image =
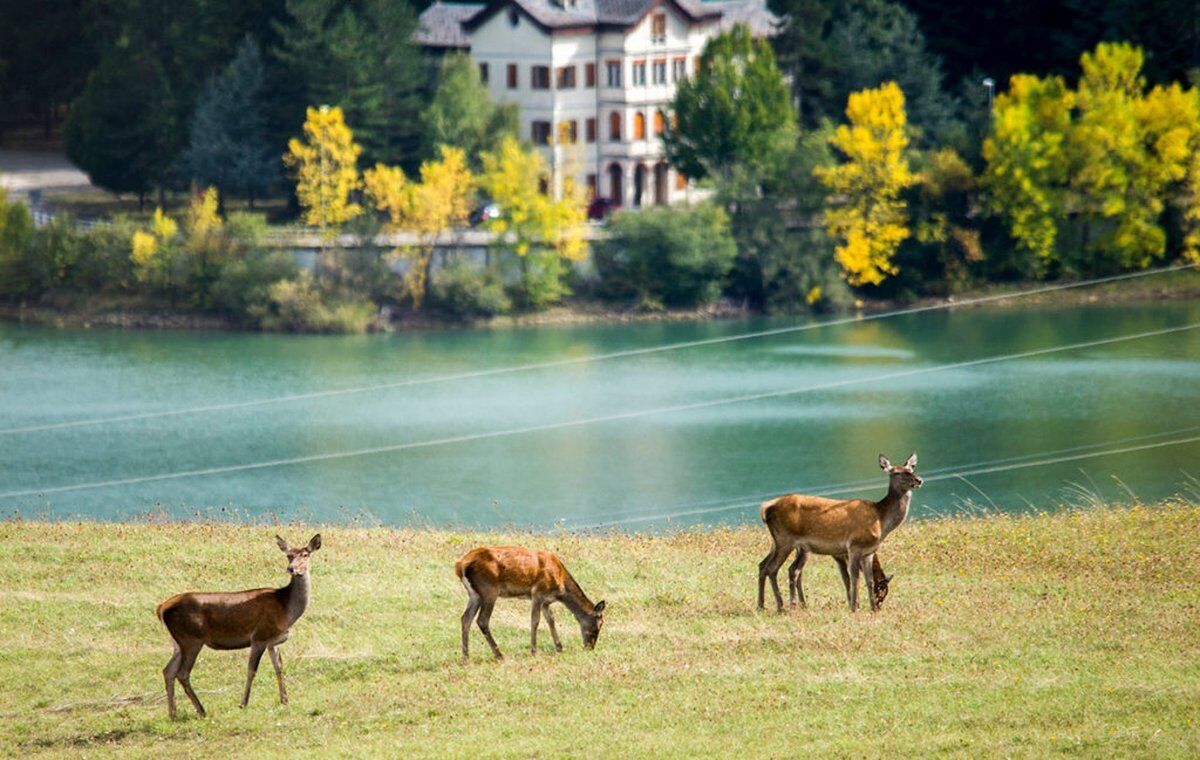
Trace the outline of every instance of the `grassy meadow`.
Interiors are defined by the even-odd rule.
[[[264,657],[247,710],[238,709],[246,652],[203,651],[191,679],[211,717],[199,720],[179,689],[180,720],[167,720],[161,670],[172,651],[154,604],[182,589],[229,590],[285,583],[285,562],[268,527],[212,523],[124,524],[0,521],[0,756],[469,756],[537,757],[592,756],[992,755],[1197,756],[1200,749],[1200,508],[1184,503],[1031,516],[935,520],[904,525],[881,552],[893,589],[880,614],[848,613],[833,561],[814,557],[805,576],[810,608],[781,615],[754,611],[756,567],[768,544],[762,527],[646,535],[540,535],[320,527],[325,545],[314,557],[312,604],[281,649],[291,705],[279,706],[273,671]],[[578,628],[565,608],[555,607],[566,651],[556,654],[543,624],[538,657],[528,654],[529,606],[524,600],[500,600],[491,627],[508,659],[497,664],[475,629],[470,663],[459,661],[459,620],[466,597],[452,570],[454,559],[479,543],[520,542],[555,549],[594,601],[608,600],[605,626],[595,652],[582,652]],[[307,540],[315,528],[289,524],[278,531],[295,544]]]

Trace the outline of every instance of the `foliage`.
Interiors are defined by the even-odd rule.
[[[36,266],[31,260],[31,242],[35,234],[33,219],[27,208],[22,204],[9,201],[4,187],[0,185],[0,295],[12,296],[39,295],[42,289],[34,270]]]
[[[497,234],[497,243],[508,264],[516,263],[520,272],[520,296],[524,305],[537,310],[560,300],[570,292],[564,279],[567,272],[566,262],[583,260],[588,248],[582,236],[586,220],[586,202],[582,192],[569,178],[564,182],[563,197],[555,200],[539,190],[539,185],[548,177],[540,153],[533,149],[524,149],[513,137],[505,137],[495,150],[481,155],[482,171],[478,179],[478,187],[499,205],[503,216],[489,221],[489,228]]]
[[[269,287],[270,310],[260,321],[269,329],[297,332],[315,332],[358,333],[365,332],[376,308],[369,301],[353,298],[328,304],[312,278],[307,272],[301,272],[297,277],[278,281]]]
[[[777,66],[769,42],[753,39],[745,26],[737,25],[731,31],[717,35],[707,43],[695,75],[678,84],[673,104],[676,123],[663,137],[668,159],[680,172],[693,179],[708,177],[727,178],[737,165],[753,166],[779,147],[795,140],[795,117],[786,83]]]
[[[259,46],[248,36],[243,42],[234,59],[219,77],[212,78],[198,100],[190,125],[190,143],[182,158],[183,167],[189,178],[204,185],[214,186],[223,196],[248,197],[252,208],[255,199],[264,197],[275,187],[280,177],[278,156],[268,139],[266,128],[266,70]]]
[[[441,145],[461,148],[470,159],[476,160],[481,152],[494,150],[505,136],[517,137],[518,124],[516,104],[494,104],[487,88],[481,80],[478,66],[468,54],[455,52],[443,57],[439,67],[437,84],[430,102],[423,115],[430,152],[435,154]]]
[[[445,312],[452,316],[465,319],[488,317],[506,313],[511,310],[512,304],[499,274],[494,268],[488,267],[481,268],[463,260],[455,260],[434,273],[432,280],[432,300]]]
[[[420,169],[421,183],[409,183],[400,168],[378,165],[364,174],[364,182],[367,194],[378,209],[386,213],[389,221],[387,229],[392,232],[404,230],[416,233],[418,245],[396,249],[395,255],[408,259],[410,263],[404,279],[406,293],[417,310],[428,296],[431,283],[430,276],[435,246],[440,236],[467,222],[474,182],[462,148],[440,146],[440,160],[423,162]]]
[[[691,208],[652,208],[637,212],[618,213],[609,224],[609,237],[594,249],[594,262],[604,290],[617,297],[635,297],[644,305],[671,306],[692,306],[713,301],[719,297],[724,280],[732,268],[737,253],[728,215],[717,206],[706,204]]]
[[[908,219],[902,193],[918,181],[910,168],[905,152],[908,142],[904,95],[893,81],[881,87],[851,94],[846,111],[850,124],[838,127],[830,141],[846,158],[846,162],[834,167],[819,167],[816,174],[831,192],[830,206],[825,213],[825,223],[830,234],[840,241],[834,254],[851,285],[874,285],[897,271],[892,260],[898,245],[909,236]]]
[[[293,137],[283,161],[295,172],[297,183],[296,193],[304,210],[304,219],[307,224],[331,231],[361,213],[361,207],[351,200],[351,193],[359,188],[361,184],[356,164],[361,151],[344,119],[341,108],[323,106],[318,109],[309,107],[304,127],[305,141]]]
[[[155,210],[149,230],[138,230],[132,235],[130,259],[133,265],[134,275],[138,282],[160,292],[169,292],[184,284],[177,280],[175,269],[179,253],[178,224],[163,212],[161,207]]]

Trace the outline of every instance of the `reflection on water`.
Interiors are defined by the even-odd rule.
[[[993,462],[1035,462],[1066,450],[1089,453],[1125,446],[1128,440],[1162,441],[1189,436],[1145,437],[1200,424],[1200,331],[765,399],[470,440],[472,436],[830,383],[1200,322],[1200,304],[1182,302],[1116,307],[938,312],[635,356],[469,379],[437,380],[458,373],[712,338],[786,325],[788,320],[429,332],[383,336],[336,337],[56,330],[0,325],[0,430],[275,398],[284,395],[435,378],[424,384],[280,403],[0,436],[0,493],[135,479],[141,482],[32,495],[0,497],[0,506],[30,514],[123,517],[162,507],[170,510],[230,506],[247,513],[329,519],[360,513],[391,524],[417,518],[433,523],[577,527],[624,519],[632,530],[683,524],[756,521],[754,507],[720,508],[798,489],[879,495],[884,484],[874,460],[880,451],[897,458],[919,450],[923,472],[947,474],[918,492],[915,516],[950,512],[969,502],[999,509],[1050,507],[1081,489],[1115,499],[1131,491],[1145,500],[1172,495],[1196,468],[1200,442],[959,478],[952,475]],[[385,452],[156,480],[145,477],[429,442],[441,443]]]

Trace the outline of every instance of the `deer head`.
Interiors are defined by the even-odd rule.
[[[594,648],[603,624],[603,612],[607,603],[602,600],[594,606],[592,613],[584,616],[580,618],[581,633],[585,649],[590,650]]]
[[[300,548],[291,548],[286,541],[279,536],[275,536],[279,548],[287,555],[288,561],[287,570],[289,574],[302,576],[308,573],[311,554],[319,549],[321,545],[321,536],[318,534],[313,536],[309,543],[305,546]]]
[[[889,474],[889,481],[891,489],[902,493],[910,491],[920,487],[923,483],[923,479],[915,473],[914,468],[917,462],[917,455],[914,451],[902,466],[893,466],[884,455],[879,454],[879,463],[882,469]]]
[[[887,575],[879,579],[873,581],[872,594],[876,607],[881,605],[888,594],[890,581],[893,576]]]

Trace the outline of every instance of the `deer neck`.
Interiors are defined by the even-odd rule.
[[[594,606],[586,596],[576,582],[568,575],[563,591],[558,595],[558,599],[579,621],[593,614]]]
[[[887,494],[876,506],[881,520],[882,535],[886,536],[906,519],[911,500],[911,490],[890,488]]]
[[[297,621],[304,613],[308,602],[310,586],[309,574],[293,574],[288,585],[280,589],[287,615],[289,627]]]

